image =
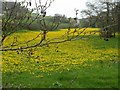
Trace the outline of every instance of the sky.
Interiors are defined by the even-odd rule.
[[[89,0],[56,0],[52,3],[51,7],[49,7],[47,11],[47,15],[53,15],[57,13],[59,14],[63,14],[67,16],[68,17],[75,17],[75,8],[80,10],[79,11],[78,14],[79,12],[78,17],[80,18],[81,17],[80,12],[81,10],[86,9],[86,2]]]
[[[70,17],[74,18],[75,16],[75,8],[78,9],[79,9],[78,14],[78,18],[81,18],[83,16],[80,14],[80,10],[81,11],[84,9],[86,9],[86,2],[91,0],[55,0],[47,10],[47,15],[55,16],[53,15],[57,14],[61,14],[67,16],[69,18]],[[44,2],[48,0],[41,0],[43,5],[46,3]],[[9,1],[16,1],[14,0],[6,0]],[[17,1],[22,1],[20,0],[19,0]],[[34,5],[34,3],[31,4]],[[31,0],[33,1],[35,0]]]

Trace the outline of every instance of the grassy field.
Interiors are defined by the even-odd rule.
[[[118,40],[117,37],[109,39],[109,41],[105,41],[98,36],[98,34],[94,34],[96,35],[91,35],[90,38],[86,39],[67,42],[59,44],[50,44],[52,45],[37,48],[31,49],[32,54],[30,57],[27,52],[11,51],[3,52],[2,55],[2,67],[3,76],[2,74],[3,82],[3,87],[26,88],[24,87],[31,88],[118,88]],[[22,32],[19,32],[14,34],[7,38],[4,44],[8,46],[13,39],[13,36],[19,36],[19,40],[22,42],[27,39],[29,40],[32,36],[34,36],[40,32],[37,31],[26,31]],[[66,31],[62,30],[58,30],[60,31],[55,31],[49,32],[47,38],[52,38],[57,37],[64,33]],[[99,29],[94,29],[90,28],[86,31],[94,31]]]

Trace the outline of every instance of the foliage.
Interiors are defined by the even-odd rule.
[[[51,28],[53,23],[53,21],[56,16],[46,16],[45,18],[47,27],[46,25],[46,29],[47,28],[51,31],[60,29],[64,29],[69,27],[69,22],[68,17],[67,19],[64,15],[60,15],[59,18],[61,18],[61,21],[58,27],[56,28]],[[36,30],[40,30],[41,26],[40,27],[39,22],[38,24],[36,20],[34,23],[32,23],[28,28],[28,25],[22,28],[25,29],[29,29],[33,31]],[[74,26],[71,26],[72,29]],[[59,21],[58,19],[57,23]],[[55,15],[56,15],[56,14],[55,13]]]

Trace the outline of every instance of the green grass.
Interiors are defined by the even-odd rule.
[[[33,54],[29,57],[27,52],[22,52],[17,53],[17,51],[15,51],[3,52],[3,56],[2,54],[3,59],[2,64],[3,62],[3,71],[2,69],[3,75],[2,74],[3,82],[3,87],[12,87],[21,88],[25,87],[32,88],[118,88],[118,37],[109,39],[109,41],[105,41],[102,39],[100,39],[98,35],[91,35],[89,39],[72,41],[59,44],[48,45],[50,46],[48,47],[40,47],[32,50]],[[22,34],[24,35],[25,33],[25,37],[29,37],[30,35],[34,35],[39,32],[36,32],[29,31],[24,33],[20,33],[18,31],[17,35],[21,34],[21,41],[23,40],[24,42],[24,38],[22,36]],[[49,33],[49,37],[52,38],[55,36],[58,36],[65,31],[58,30],[60,31],[53,31]],[[10,41],[8,43],[6,39],[6,43],[7,45]]]
[[[59,87],[66,88],[117,88],[118,86],[118,77],[117,64],[113,63],[114,62],[108,63],[105,62],[105,63],[101,65],[100,62],[92,63],[93,66],[88,68],[86,67],[82,67],[82,68],[78,70],[73,70],[67,71],[61,72],[63,73],[55,72],[51,73],[51,75],[46,75],[46,73],[44,73],[45,77],[37,78],[35,78],[35,76],[28,73],[6,73],[6,76],[3,75],[3,81],[4,85],[6,82],[6,86],[9,87],[13,86],[14,87],[19,87],[21,85],[22,87],[35,88],[46,88],[44,87],[51,88],[61,88]],[[41,74],[40,71],[39,73]]]

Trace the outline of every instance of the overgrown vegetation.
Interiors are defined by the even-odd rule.
[[[3,88],[7,87],[22,88],[26,88],[24,87],[31,88],[43,88],[41,87],[48,88],[118,88],[118,42],[117,37],[111,39],[107,42],[99,38],[98,34],[94,35],[91,35],[89,39],[87,35],[83,38],[85,40],[80,40],[62,43],[60,44],[56,44],[48,45],[43,47],[33,48],[26,51],[13,51],[3,52],[3,71],[2,69],[3,75],[2,74],[3,79]],[[37,32],[25,31],[27,32],[22,32],[15,33],[15,35],[19,35],[22,37],[18,38],[23,41],[35,33],[39,33]],[[61,36],[65,31],[66,30],[61,30],[57,31],[53,31],[47,34],[49,38],[53,38],[57,36]],[[13,39],[9,39],[4,43],[8,44]],[[86,30],[91,31],[92,31],[92,28]],[[25,37],[23,39],[22,33]],[[97,29],[93,29],[93,31],[95,30]]]
[[[119,64],[118,55],[118,37],[120,17],[119,12],[120,8],[119,7],[120,2],[114,3],[107,3],[109,2],[102,3],[103,8],[99,8],[102,6],[96,6],[97,4],[88,3],[89,10],[83,11],[87,17],[83,19],[79,20],[77,16],[79,10],[75,9],[76,18],[67,18],[65,15],[55,14],[55,16],[46,16],[46,10],[50,7],[54,0],[46,0],[44,4],[39,1],[34,0],[35,8],[28,8],[32,6],[32,1],[25,0],[20,2],[16,0],[16,2],[2,2],[3,6],[2,22],[2,36],[0,36],[0,51],[2,51],[2,61],[0,61],[0,64],[2,64],[2,68],[3,76],[2,74],[3,82],[3,88],[26,88],[24,87],[31,88],[76,88],[118,88],[118,62]],[[112,12],[116,12],[118,14],[113,14]],[[110,37],[114,36],[114,38]],[[96,27],[98,28],[91,28]]]

